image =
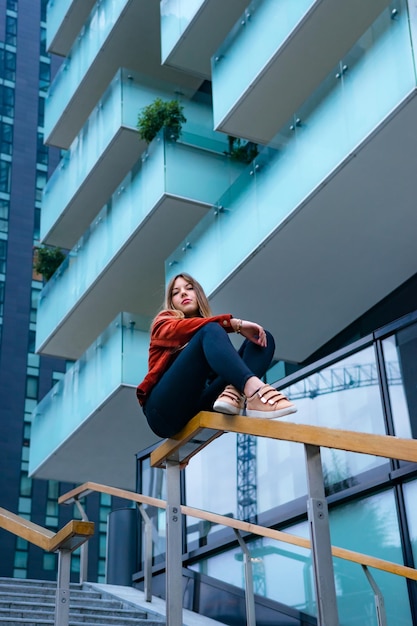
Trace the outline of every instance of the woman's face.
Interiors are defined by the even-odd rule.
[[[195,291],[192,283],[188,282],[181,276],[175,280],[172,290],[171,295],[172,304],[174,308],[184,313],[185,317],[193,317],[199,314],[199,308]]]

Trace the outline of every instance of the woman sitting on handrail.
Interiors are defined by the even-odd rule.
[[[200,284],[188,274],[183,273],[172,278],[167,287],[163,309],[152,322],[149,355],[149,371],[137,389],[137,397],[153,432],[163,438],[170,437],[179,432],[194,415],[203,410],[232,415],[242,414],[246,403],[246,415],[251,417],[276,418],[296,412],[296,407],[280,392],[261,380],[271,363],[276,345],[271,334],[256,323],[234,317],[230,314],[213,316],[206,296]],[[231,331],[241,334],[245,339],[237,352],[228,336]]]

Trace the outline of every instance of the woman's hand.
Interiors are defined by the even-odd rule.
[[[262,347],[266,347],[267,341],[265,330],[257,323],[246,320],[241,320],[236,318],[232,318],[231,323],[233,329],[243,335],[245,338]]]

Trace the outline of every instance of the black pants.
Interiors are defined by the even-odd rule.
[[[179,432],[191,418],[201,410],[212,410],[213,404],[227,384],[232,384],[242,392],[248,379],[254,375],[260,377],[264,376],[272,360],[276,344],[271,334],[267,332],[267,347],[261,347],[246,339],[237,352],[233,346],[226,331],[216,322],[210,322],[199,330],[176,358],[152,390],[144,405],[144,412],[152,430],[160,437],[170,437]]]

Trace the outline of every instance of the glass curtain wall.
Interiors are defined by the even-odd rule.
[[[413,438],[416,431],[417,313],[397,322],[396,328],[384,329],[281,381],[278,386],[298,405],[298,414],[282,418],[289,421],[353,431]],[[183,497],[187,505],[272,527],[303,537],[308,537],[306,501],[307,489],[303,445],[259,438],[249,442],[230,432],[218,438],[191,460],[184,474]],[[382,458],[322,448],[322,460],[329,505],[331,538],[334,545],[413,567],[417,556],[417,525],[415,511],[417,492],[416,465]],[[254,565],[254,589],[255,593],[313,616],[317,613],[310,551],[264,538],[253,538],[249,543]],[[241,552],[228,530],[187,517],[184,530],[186,539],[184,564],[193,570],[240,588],[244,588],[244,573]],[[370,626],[377,626],[373,592],[360,565],[335,558],[334,563],[340,623],[347,626],[366,622]],[[415,608],[412,586],[403,578],[377,570],[371,572],[383,593],[389,626],[412,626]],[[147,455],[139,463],[139,491],[155,497],[165,499],[165,471],[151,468]],[[165,547],[165,512],[152,510],[157,539],[154,545],[155,564],[163,562]],[[251,497],[250,507],[242,499]]]

